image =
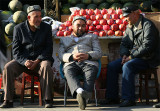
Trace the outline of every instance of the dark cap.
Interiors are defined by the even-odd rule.
[[[124,17],[128,15],[134,11],[138,10],[138,9],[135,5],[131,5],[129,6],[128,6],[124,8],[122,8],[123,14]]]
[[[27,12],[28,14],[33,11],[41,11],[41,7],[38,5],[31,5],[33,6],[29,6],[27,9]]]
[[[82,16],[75,16],[73,19],[72,23],[76,22],[75,21],[80,19],[86,22],[86,18]]]

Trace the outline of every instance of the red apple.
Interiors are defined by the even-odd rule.
[[[100,20],[99,24],[102,25],[106,25],[107,24],[107,20],[103,19],[101,20]]]
[[[93,21],[93,25],[95,26],[99,25],[99,21],[98,20],[94,20],[96,21]]]
[[[69,31],[64,31],[64,36],[72,35],[71,34],[71,32]]]
[[[123,21],[121,19],[117,19],[116,22],[116,24],[122,24]]]
[[[117,31],[115,31],[115,36],[123,36],[123,32],[119,30]]]
[[[62,31],[58,31],[56,35],[59,36],[64,36],[64,32]]]
[[[125,31],[126,29],[126,28],[125,24],[121,24],[120,23],[119,28],[121,31]]]
[[[83,16],[86,15],[86,11],[87,10],[81,9],[79,13],[79,15]]]
[[[103,25],[103,30],[107,31],[110,30],[110,26],[108,25]]]
[[[89,20],[87,20],[86,24],[88,25],[92,25],[93,21]]]
[[[103,18],[108,20],[109,18],[110,20],[111,16],[110,14],[105,14],[103,17]]]
[[[109,30],[107,33],[108,36],[112,36],[116,33],[112,30]]]
[[[95,26],[89,26],[89,30],[92,31],[96,30],[95,29]]]
[[[100,20],[103,19],[103,15],[101,14],[97,14],[96,16],[96,20]]]
[[[99,32],[95,31],[97,32],[92,33],[98,35],[99,37]]]
[[[117,19],[119,18],[119,15],[117,14],[112,14],[112,19],[116,20]]]
[[[99,36],[102,37],[102,36],[106,36],[106,32],[104,31],[100,31]]]
[[[104,10],[101,10],[101,14],[103,15],[108,13],[106,9],[102,9]]]
[[[93,22],[96,18],[96,16],[95,15],[91,15],[90,18]]]
[[[112,23],[111,28],[113,31],[117,31],[119,29],[119,25],[117,24],[113,24]]]
[[[112,25],[114,22],[114,20],[112,19],[108,19],[110,20],[107,20],[108,25]]]
[[[95,15],[101,14],[101,11],[99,9],[95,9],[94,11]]]
[[[101,25],[97,25],[96,28],[96,30],[101,31],[103,28],[103,26]]]

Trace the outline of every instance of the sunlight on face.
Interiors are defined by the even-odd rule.
[[[42,17],[41,16],[41,11],[34,11],[28,14],[28,20],[31,26],[34,26],[35,28],[39,28],[41,21]]]
[[[78,19],[80,20],[76,20],[73,24],[73,32],[75,36],[80,37],[81,36],[85,33],[86,29],[86,24],[84,20]]]

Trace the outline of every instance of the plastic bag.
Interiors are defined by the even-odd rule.
[[[57,33],[59,26],[63,23],[52,19],[51,17],[46,16],[42,18],[42,22],[43,21],[48,24],[51,25],[52,29],[52,34],[53,36]]]
[[[78,7],[72,7],[70,8],[69,8],[71,12],[71,15],[73,15],[76,10],[80,10],[80,8]]]

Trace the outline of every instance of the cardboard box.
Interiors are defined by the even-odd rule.
[[[108,56],[102,56],[101,61],[102,66],[103,65],[107,65],[108,63]]]
[[[151,20],[155,25],[158,29],[160,33],[160,12],[151,12],[149,13],[145,13],[145,17]]]
[[[70,15],[61,15],[61,22],[66,22],[68,19]]]

